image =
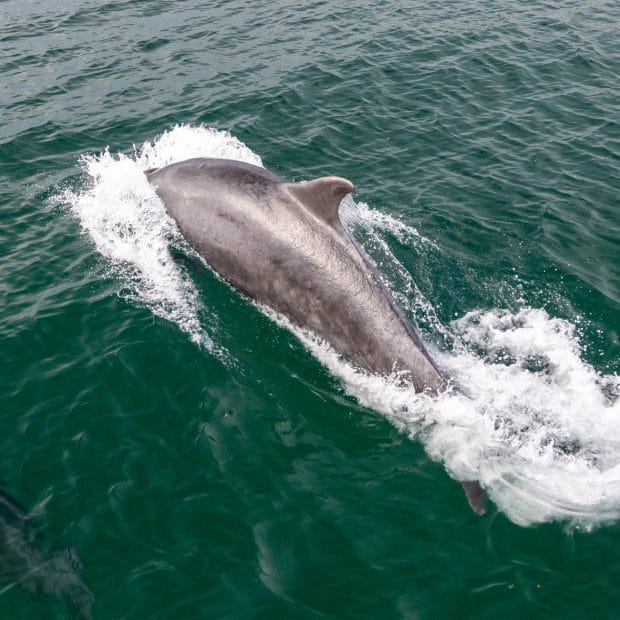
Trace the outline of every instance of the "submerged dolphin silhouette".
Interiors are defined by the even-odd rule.
[[[342,226],[338,214],[339,203],[355,189],[350,181],[333,175],[302,183],[289,183],[268,170],[242,162],[219,159],[196,158],[145,171],[146,175],[184,236],[202,256],[210,267],[238,290],[282,314],[298,325],[312,330],[362,369],[378,375],[396,373],[416,389],[434,395],[446,389],[446,383],[417,335],[384,285],[375,269]],[[476,482],[468,482],[463,485],[472,508],[479,513],[484,512],[484,494]]]
[[[90,619],[93,596],[81,579],[79,559],[73,550],[62,549],[46,553],[41,547],[30,517],[22,506],[11,497],[0,491],[0,594],[17,585],[34,595],[44,594],[52,595],[71,604],[77,613],[83,618]]]

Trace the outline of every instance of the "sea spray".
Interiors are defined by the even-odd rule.
[[[171,247],[181,247],[186,253],[192,253],[144,174],[144,170],[163,166],[175,161],[196,157],[224,157],[246,161],[261,166],[261,159],[228,133],[209,128],[180,125],[166,132],[153,142],[146,142],[129,157],[121,153],[114,155],[107,150],[100,154],[84,155],[80,161],[85,177],[84,187],[78,190],[66,190],[57,198],[68,206],[106,261],[111,274],[118,279],[124,296],[148,308],[156,315],[173,322],[195,342],[220,355],[225,355],[212,336],[217,318],[212,314],[205,320],[200,319],[206,310],[190,277],[171,255]]]

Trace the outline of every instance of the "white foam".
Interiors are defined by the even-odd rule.
[[[417,229],[389,215],[371,208],[364,202],[355,203],[349,195],[340,206],[340,214],[343,224],[363,245],[362,249],[370,260],[376,264],[378,275],[388,287],[401,306],[407,310],[419,326],[426,327],[446,344],[451,343],[451,336],[437,316],[434,308],[421,292],[410,273],[395,256],[382,233],[386,233],[395,237],[402,243],[419,249],[430,248],[438,252],[436,244],[419,233]]]
[[[467,393],[454,389],[436,398],[414,393],[393,380],[368,375],[350,366],[328,345],[280,318],[331,371],[342,380],[346,390],[364,405],[381,412],[399,429],[422,442],[430,456],[444,465],[455,480],[479,480],[493,502],[515,523],[523,525],[559,520],[573,527],[588,529],[620,519],[620,378],[616,375],[601,375],[579,357],[579,343],[571,323],[548,316],[543,310],[524,308],[516,313],[505,311],[472,312],[452,324],[457,344],[451,352],[432,351],[433,356],[456,383],[466,386]]]
[[[525,307],[515,312],[496,309],[472,312],[445,327],[410,275],[391,250],[385,235],[417,249],[438,249],[408,225],[348,198],[341,207],[342,220],[373,258],[398,300],[420,324],[443,344],[440,350],[432,350],[433,357],[463,391],[454,390],[435,398],[417,394],[396,382],[367,374],[344,362],[331,347],[279,317],[273,317],[297,334],[313,354],[344,382],[345,389],[363,404],[382,413],[402,431],[422,442],[431,457],[443,463],[454,479],[479,480],[497,507],[516,523],[524,525],[556,520],[587,529],[620,519],[620,381],[617,375],[602,375],[583,360],[574,324],[548,315],[544,310]],[[129,296],[180,327],[194,341],[217,351],[216,315],[208,315],[192,280],[171,256],[170,247],[184,243],[142,170],[193,157],[224,157],[261,165],[260,158],[230,134],[205,127],[178,126],[139,148],[129,157],[107,153],[85,156],[81,162],[88,182],[83,189],[65,192],[62,197],[103,256]]]
[[[163,166],[175,162],[197,157],[221,158],[241,161],[262,167],[261,158],[240,141],[228,132],[202,126],[178,125],[164,133],[152,143],[146,142],[139,148],[134,147],[134,160],[146,169]]]
[[[350,227],[361,225],[368,230],[388,232],[398,239],[403,244],[413,244],[416,246],[423,244],[427,244],[438,249],[434,242],[420,234],[417,229],[388,214],[386,214],[378,210],[370,208],[368,204],[363,202],[356,202],[349,196],[342,203],[340,209],[340,217],[344,224]]]
[[[90,154],[81,158],[81,165],[85,175],[85,185],[76,191],[68,190],[56,198],[68,205],[101,254],[107,259],[110,271],[122,284],[123,295],[151,309],[153,313],[173,322],[196,342],[215,352],[219,351],[208,332],[214,328],[215,317],[211,315],[207,321],[200,319],[206,310],[191,279],[181,266],[174,261],[170,251],[171,246],[186,246],[183,239],[144,174],[144,170],[195,157],[211,157],[235,159],[261,166],[260,158],[229,133],[210,128],[179,125],[166,132],[153,142],[146,142],[129,157],[121,153],[114,155],[107,150],[100,155]]]

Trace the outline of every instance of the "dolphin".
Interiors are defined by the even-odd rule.
[[[71,604],[79,616],[86,619],[91,618],[91,608],[93,596],[81,579],[79,559],[73,550],[62,549],[46,553],[39,544],[39,537],[33,527],[32,518],[15,499],[0,490],[0,595],[16,585],[34,595],[43,594],[52,595]]]
[[[395,375],[418,391],[436,395],[445,390],[447,383],[416,333],[382,281],[374,266],[342,225],[338,213],[340,202],[355,189],[349,180],[335,176],[326,176],[306,182],[292,183],[263,168],[242,162],[222,159],[196,158],[144,171],[183,235],[216,273],[244,294],[285,316],[298,326],[310,329],[357,366],[370,373],[384,376]],[[484,512],[484,495],[476,482],[468,482],[463,485],[472,508],[479,513]]]

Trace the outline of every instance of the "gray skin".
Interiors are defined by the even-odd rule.
[[[79,617],[90,619],[93,596],[81,579],[79,560],[74,551],[67,549],[45,552],[39,544],[39,539],[33,526],[31,518],[20,504],[0,490],[0,594],[16,585],[34,595],[52,595],[70,604]]]
[[[303,183],[289,183],[268,170],[238,161],[197,158],[146,171],[147,177],[184,236],[213,270],[241,292],[280,313],[299,326],[312,330],[355,364],[370,373],[385,376],[395,373],[417,391],[435,395],[446,389],[446,382],[380,278],[375,269],[343,227],[338,215],[338,207],[343,198],[354,190],[353,183],[343,178],[330,176]],[[476,512],[484,512],[484,494],[471,491],[464,485],[470,503]]]

